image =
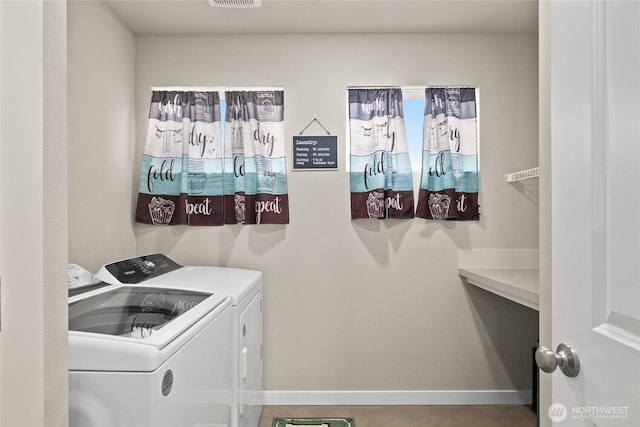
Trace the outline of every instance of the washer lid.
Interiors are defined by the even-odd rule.
[[[181,345],[178,341],[184,341],[201,329],[205,322],[197,323],[205,316],[213,317],[231,303],[227,295],[203,292],[155,287],[131,286],[110,286],[99,292],[94,292],[69,301],[70,369],[74,370],[127,371],[153,371]]]

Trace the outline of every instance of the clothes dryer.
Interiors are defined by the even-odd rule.
[[[151,287],[167,287],[204,292],[225,293],[230,297],[233,320],[229,349],[232,356],[233,372],[232,427],[257,427],[262,413],[263,363],[262,334],[262,273],[254,270],[224,267],[206,266],[181,266],[162,254],[153,254],[116,262],[103,266],[96,275],[101,279],[113,283],[139,283]]]
[[[69,309],[69,361],[70,425],[74,427],[193,427],[197,426],[226,427],[231,426],[232,392],[232,360],[227,348],[231,335],[233,314],[228,294],[157,286],[152,287],[103,283],[99,282],[70,288]]]

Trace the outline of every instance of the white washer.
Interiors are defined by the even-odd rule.
[[[132,273],[130,269],[136,270],[141,264],[145,268],[143,285],[197,290],[203,292],[225,293],[230,296],[233,315],[232,338],[230,343],[233,367],[233,388],[232,427],[258,427],[262,410],[263,367],[262,334],[262,273],[258,271],[225,267],[199,266],[180,266],[162,254],[153,254],[106,265],[99,270],[97,276],[106,282],[130,282],[131,277],[139,275],[137,271]]]
[[[225,293],[214,293],[195,290],[140,286],[107,285],[101,283],[74,290],[69,300],[69,351],[70,425],[74,427],[165,427],[188,426],[228,427],[231,423],[232,393],[231,356],[225,348],[230,339],[233,317],[230,298]]]

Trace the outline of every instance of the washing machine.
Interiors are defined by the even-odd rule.
[[[230,297],[233,322],[229,349],[232,356],[233,374],[231,426],[236,427],[257,427],[262,413],[263,363],[262,334],[262,273],[254,270],[209,266],[182,266],[162,254],[152,254],[104,265],[96,275],[105,282],[124,284],[141,283],[150,287],[165,287],[226,294]]]
[[[232,357],[228,350],[233,324],[233,314],[230,297],[224,293],[172,287],[110,284],[96,280],[89,283],[69,287],[69,357],[70,425],[76,427],[204,427],[229,427],[231,423],[233,395]]]

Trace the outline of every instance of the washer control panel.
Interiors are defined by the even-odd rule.
[[[120,261],[111,264],[105,265],[105,269],[111,274],[120,282],[126,284],[135,284],[140,283],[150,278],[159,276],[183,267],[162,254],[152,254]]]

